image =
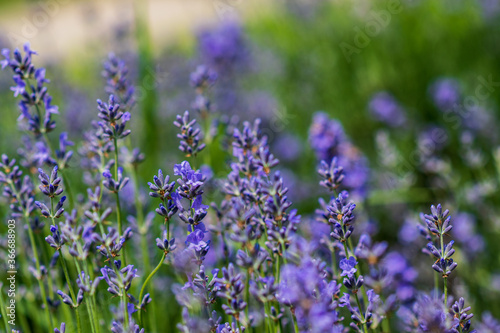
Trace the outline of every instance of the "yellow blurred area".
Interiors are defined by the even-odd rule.
[[[2,47],[19,47],[27,42],[45,58],[56,59],[69,56],[86,57],[86,54],[102,51],[103,54],[126,47],[133,42],[133,38],[123,38],[134,33],[135,17],[138,13],[146,18],[153,43],[153,52],[158,53],[167,45],[184,37],[188,37],[200,27],[216,23],[222,20],[241,19],[264,12],[278,2],[268,1],[216,0],[155,0],[145,1],[103,0],[97,1],[46,0],[37,2],[20,2],[0,4],[0,43]],[[184,38],[188,43],[190,38]]]

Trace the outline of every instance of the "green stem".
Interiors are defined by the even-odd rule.
[[[336,253],[335,248],[332,243],[332,246],[330,250],[331,252],[331,260],[332,274],[332,278],[335,279],[337,278],[337,268]],[[334,230],[333,224],[331,224],[331,232],[335,231]]]
[[[150,263],[148,247],[148,242],[146,232],[144,229],[144,217],[143,208],[140,201],[139,194],[139,187],[138,172],[137,167],[132,166],[131,170],[131,174],[133,179],[135,198],[135,208],[137,216],[137,223],[141,239],[142,256],[144,263],[144,271],[151,271]]]
[[[248,268],[246,273],[245,290],[245,301],[247,304],[245,311],[246,318],[248,321],[249,316],[250,298],[249,286],[250,276],[250,271]]]
[[[70,209],[71,210],[73,209],[74,205],[73,195],[69,181],[64,175],[64,172],[65,166],[62,167],[57,170],[61,173],[61,177],[63,181],[68,198]],[[53,148],[52,144],[49,139],[46,132],[43,132],[43,137],[49,149],[54,155],[55,157],[55,151]],[[36,109],[37,108],[38,113],[40,113],[37,105]]]
[[[448,292],[447,283],[447,277],[444,277],[444,305],[447,306],[447,290]]]
[[[91,309],[94,314],[95,312],[95,321],[94,326],[95,324],[96,332],[98,333],[100,332],[99,313],[97,310],[98,307],[97,306],[95,298],[95,295],[92,295],[91,298]]]
[[[89,320],[92,332],[95,333],[96,333],[94,325],[94,321],[95,317],[91,307],[88,301],[85,302],[87,310],[89,316]],[[76,266],[79,273],[80,275],[82,271],[79,264],[77,259],[75,257],[74,260]]]
[[[434,274],[434,286],[435,298],[438,298],[439,290],[439,274],[440,273],[436,272]]]
[[[362,323],[364,330],[365,333],[368,333],[367,326],[365,318],[363,311],[362,307],[361,309],[361,304],[358,297],[357,293],[354,293],[354,294],[358,307],[362,321]]]
[[[59,255],[61,264],[63,268],[63,270],[70,293],[71,296],[74,302],[76,302],[76,295],[71,284],[71,279],[70,281],[69,273],[66,262],[63,256],[63,253],[61,249],[59,249]],[[79,309],[77,308],[74,310],[76,311],[77,323],[77,328],[79,333],[81,332],[81,325],[79,313]]]
[[[2,286],[3,288],[3,286],[0,282],[0,312],[4,322],[5,328],[5,332],[9,332],[9,326],[5,310],[6,308],[3,298],[3,293],[1,289]]]
[[[160,268],[162,265],[166,257],[166,253],[164,252],[160,260],[160,261],[156,267],[149,275],[146,279],[141,289],[139,297],[139,302],[142,302],[143,297],[145,289],[148,283]],[[139,323],[142,324],[141,319],[142,310],[140,310],[139,313]]]
[[[118,226],[119,231],[120,235],[122,234],[123,230],[122,231],[121,214],[121,208],[119,194],[118,192],[115,193],[116,203],[116,211]]]
[[[299,333],[299,329],[297,320],[296,316],[294,312],[294,310],[290,309],[292,316],[292,318],[294,326],[294,331],[295,333]]]
[[[281,256],[277,255],[276,266],[276,281],[279,285],[280,281],[280,257]]]
[[[49,324],[50,331],[54,329],[53,322],[48,303],[46,295],[45,287],[42,280],[41,281],[41,277],[38,281],[38,282],[43,303],[45,308],[45,313],[47,321]],[[39,259],[38,252],[36,248],[36,244],[32,229],[28,222],[28,227],[27,227],[31,245],[32,246],[33,254],[35,260],[35,264],[37,272],[41,276],[40,262]],[[28,220],[28,218],[25,214],[26,220]]]
[[[383,332],[385,333],[389,333],[391,332],[389,318],[386,316],[387,317],[382,320],[382,324]]]
[[[35,240],[32,229],[29,222],[29,213],[23,208],[24,221],[27,226],[28,232],[29,237],[33,252],[33,256],[35,260],[35,264],[37,272],[41,276],[40,262],[37,249]],[[53,331],[53,323],[48,304],[45,289],[43,282],[41,279],[37,279],[39,286],[43,304],[44,304],[47,323],[49,323],[49,329]],[[19,198],[19,194],[15,186],[12,181],[8,181],[9,185],[16,196],[16,198]]]
[[[267,323],[266,328],[267,328],[266,331],[272,332],[272,323],[270,307],[269,302],[266,302],[265,305],[265,313],[267,318],[266,325]]]
[[[123,230],[122,226],[121,215],[121,208],[119,194],[118,192],[115,192],[116,204],[116,214],[119,234],[122,235]],[[114,152],[115,160],[114,167],[115,181],[118,182],[118,144],[116,136],[113,137],[114,148]],[[122,249],[123,265],[126,266],[126,255],[125,248]]]
[[[127,304],[127,292],[124,287],[122,290],[122,297],[124,321],[124,330],[127,331],[129,326],[129,322]]]

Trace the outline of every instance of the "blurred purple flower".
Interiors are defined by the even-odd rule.
[[[379,92],[373,95],[369,103],[369,109],[374,116],[380,121],[392,127],[397,127],[401,126],[406,122],[406,118],[404,110],[401,106],[393,96],[387,92],[383,91],[384,92]]]

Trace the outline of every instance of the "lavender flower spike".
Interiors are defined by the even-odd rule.
[[[183,115],[177,115],[176,121],[172,123],[182,131],[176,136],[180,139],[179,149],[188,157],[195,156],[205,148],[205,144],[201,142],[200,134],[201,130],[196,126],[196,119],[190,119],[189,111],[185,111]]]
[[[343,167],[338,165],[338,161],[336,157],[334,157],[329,164],[324,160],[320,162],[320,166],[318,170],[319,175],[323,178],[319,184],[327,189],[331,192],[335,192],[342,182],[344,178]]]

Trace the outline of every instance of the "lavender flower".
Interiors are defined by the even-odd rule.
[[[103,172],[104,181],[103,179],[103,185],[110,191],[114,193],[118,193],[119,192],[127,185],[129,181],[129,177],[123,177],[123,168],[118,166],[117,171],[118,171],[116,180],[113,178],[111,173],[108,169]]]
[[[38,177],[41,183],[39,187],[40,191],[45,195],[51,198],[53,198],[60,195],[63,191],[62,187],[59,186],[62,180],[58,175],[58,166],[54,166],[52,171],[50,177],[42,170],[44,169],[38,169],[39,175]]]
[[[377,92],[371,99],[369,103],[369,109],[374,116],[380,121],[392,127],[398,127],[403,125],[406,121],[406,117],[403,109],[392,95],[387,92]]]
[[[106,91],[107,93],[117,97],[117,101],[120,105],[122,110],[126,111],[130,111],[136,103],[134,94],[136,89],[129,83],[127,76],[128,76],[128,69],[124,61],[117,57],[112,53],[108,54],[108,59],[104,64],[104,68],[102,75],[106,80]]]
[[[73,308],[76,308],[82,303],[83,299],[83,291],[84,290],[80,289],[76,297],[76,299],[74,302],[71,297],[60,290],[57,291],[57,293],[61,298],[63,303],[67,304],[68,305]]]
[[[276,297],[280,303],[290,307],[292,312],[297,318],[299,329],[303,331],[311,330],[317,332],[338,332],[342,331],[341,321],[343,320],[338,311],[338,304],[336,300],[339,298],[341,285],[334,281],[328,282],[325,278],[324,263],[313,260],[306,255],[301,261],[300,266],[286,265],[282,270],[282,279]]]
[[[202,90],[206,89],[216,83],[217,78],[217,74],[209,68],[203,65],[199,65],[196,69],[190,76],[190,85],[198,90]]]
[[[489,312],[485,312],[482,317],[482,321],[477,327],[477,332],[484,333],[495,333],[499,331],[500,329],[500,321],[496,320]]]
[[[59,161],[59,165],[63,170],[67,165],[73,155],[73,151],[67,151],[67,147],[72,146],[75,144],[73,142],[68,140],[68,136],[66,132],[64,132],[60,134],[59,141],[59,149],[55,151],[56,156]]]
[[[205,178],[200,170],[193,170],[190,165],[188,161],[184,161],[180,164],[176,164],[174,168],[174,175],[181,176],[177,181],[178,185],[179,185],[176,192],[180,197],[188,199],[192,201],[196,198],[198,199],[203,193],[202,188],[204,184]],[[179,209],[183,209],[180,206]]]
[[[158,248],[166,253],[167,253],[175,249],[176,247],[175,242],[175,238],[173,238],[169,240],[167,235],[167,231],[164,231],[161,240],[160,238],[156,238],[156,244]]]
[[[76,283],[79,289],[85,293],[87,293],[92,296],[96,293],[98,285],[102,279],[102,277],[95,277],[92,281],[88,275],[87,275],[82,271],[78,276],[77,280],[76,278]]]
[[[319,175],[323,178],[319,184],[327,189],[331,192],[335,192],[342,182],[344,178],[343,167],[338,165],[337,159],[338,158],[334,157],[329,164],[325,161],[321,161],[320,166],[318,170]]]
[[[14,93],[14,97],[20,96],[21,100],[18,105],[21,114],[18,119],[19,121],[26,119],[28,130],[34,133],[37,137],[42,134],[52,131],[55,127],[55,123],[52,119],[52,114],[58,114],[58,107],[51,104],[52,98],[48,93],[48,89],[44,85],[50,81],[45,78],[45,68],[35,68],[32,62],[32,55],[36,55],[36,52],[32,51],[28,43],[24,45],[24,58],[18,49],[15,49],[11,57],[10,50],[4,48],[1,52],[5,59],[0,62],[2,70],[9,66],[14,73],[13,79],[16,85],[10,88]],[[44,110],[44,115],[41,114],[40,110]]]
[[[66,329],[66,325],[63,321],[63,323],[61,323],[59,330],[58,328],[54,328],[54,333],[65,333]]]
[[[111,268],[106,266],[101,269],[102,278],[109,286],[107,290],[113,295],[122,296],[122,291],[120,290],[128,291],[131,286],[133,279],[139,277],[136,273],[138,271],[133,265],[129,265],[125,267],[120,269],[119,265],[116,265],[117,269],[116,271]]]
[[[460,103],[461,95],[460,87],[458,83],[455,79],[449,78],[444,78],[438,80],[432,84],[429,91],[432,99],[438,108],[445,112],[448,112],[454,109]]]
[[[471,319],[474,315],[472,313],[468,313],[471,309],[471,307],[465,307],[465,302],[464,298],[461,298],[453,304],[451,308],[454,314],[455,322],[452,329],[454,333],[476,333],[476,330],[471,330]]]
[[[357,271],[356,267],[357,263],[356,259],[352,255],[349,259],[345,258],[341,260],[339,266],[342,271],[341,276],[347,277],[343,279],[343,285],[354,293],[357,293],[358,291],[364,283],[364,280],[363,276],[356,277],[355,274]]]
[[[174,125],[180,129],[181,131],[177,136],[180,140],[179,148],[185,155],[187,157],[195,156],[204,149],[206,145],[201,142],[200,135],[201,130],[196,126],[196,119],[190,119],[189,111],[185,111],[183,116],[177,115],[176,121],[174,121]]]
[[[228,267],[222,269],[222,277],[215,280],[216,285],[219,289],[216,296],[223,298],[227,300],[229,305],[223,304],[222,307],[225,313],[230,316],[234,316],[238,319],[241,312],[246,308],[247,304],[242,298],[242,294],[244,289],[244,284],[242,280],[242,275],[236,272],[234,265],[230,263]]]
[[[155,183],[148,182],[148,185],[151,191],[149,194],[151,197],[155,197],[160,198],[163,202],[166,199],[171,199],[170,195],[173,190],[175,185],[175,181],[169,182],[170,177],[167,174],[164,178],[161,168],[158,172],[158,176],[155,175],[153,179]]]
[[[341,124],[335,120],[329,118],[328,115],[322,112],[316,112],[313,117],[313,121],[309,130],[309,140],[311,147],[315,152],[318,160],[330,161],[336,156],[338,164],[342,166],[344,170],[345,177],[343,181],[343,186],[352,191],[358,195],[365,196],[367,184],[369,177],[369,170],[366,159],[359,151],[349,140],[346,135]]]
[[[102,102],[101,100],[97,100],[98,108],[99,111],[98,116],[103,121],[99,121],[98,124],[101,128],[103,132],[103,138],[111,140],[121,139],[127,136],[131,133],[131,130],[125,130],[125,126],[129,120],[130,122],[131,116],[129,112],[123,112],[120,110],[120,106],[116,101],[114,95],[110,95],[109,98],[108,103]],[[115,161],[116,164],[119,161]]]
[[[435,256],[437,260],[432,266],[433,269],[442,274],[444,278],[446,277],[456,268],[457,264],[451,257],[455,251],[452,247],[455,241],[451,241],[447,244],[445,244],[443,239],[445,234],[449,232],[452,228],[450,222],[451,218],[448,210],[443,211],[441,205],[436,206],[431,206],[431,211],[432,215],[425,215],[425,220],[427,224],[429,231],[433,234],[439,235],[440,241],[440,251],[431,241],[426,245],[431,254]]]
[[[330,203],[327,208],[327,214],[323,215],[327,218],[328,223],[333,224],[333,230],[330,235],[333,238],[343,243],[345,243],[352,233],[354,229],[353,223],[355,218],[354,211],[356,204],[347,201],[348,197],[347,191],[344,191],[339,194],[337,198],[332,199]]]
[[[223,24],[211,31],[207,30],[202,32],[199,36],[199,41],[198,41],[202,58],[207,60],[210,66],[213,66],[219,73],[228,74],[243,64],[247,56],[247,48],[244,42],[242,30],[240,26],[234,22],[228,22]]]
[[[45,238],[46,242],[57,251],[58,250],[64,245],[65,241],[61,236],[61,234],[57,226],[53,225],[50,228],[52,235]]]

